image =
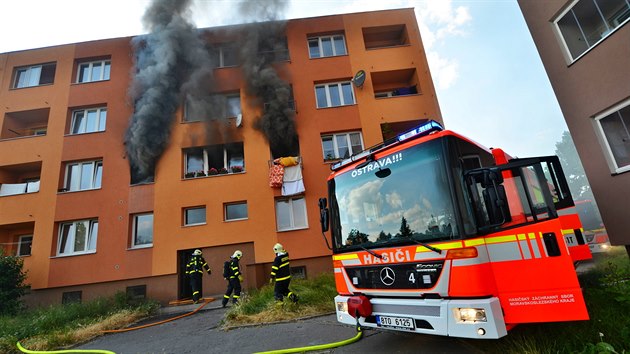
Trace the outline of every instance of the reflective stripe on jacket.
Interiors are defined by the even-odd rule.
[[[238,258],[231,258],[230,264],[229,268],[230,274],[229,278],[234,278],[238,277],[241,273],[240,272],[240,267]]]
[[[273,262],[271,274],[271,278],[275,278],[276,281],[280,281],[292,278],[291,277],[291,274],[289,262],[289,256],[288,251],[284,253],[278,253]]]
[[[210,269],[207,263],[203,257],[199,255],[193,255],[190,260],[186,266],[186,274],[187,274],[191,275],[198,272],[199,273],[203,273],[205,270],[206,272],[210,271]]]

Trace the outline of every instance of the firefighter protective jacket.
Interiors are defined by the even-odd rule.
[[[290,279],[291,275],[289,263],[289,255],[287,251],[283,253],[277,253],[272,266],[271,276],[272,280],[274,277],[276,281],[280,281]]]
[[[240,271],[239,260],[238,258],[231,258],[229,268],[230,273],[228,279],[236,278],[240,275],[241,275]]]
[[[204,258],[200,255],[193,255],[190,260],[186,266],[186,274],[192,275],[193,274],[198,273],[202,274],[204,270],[205,271],[208,272],[210,275],[211,271],[207,263]]]

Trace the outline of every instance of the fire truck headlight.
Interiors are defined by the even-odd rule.
[[[487,317],[484,309],[474,308],[455,308],[453,310],[455,318],[458,322],[469,322],[473,323],[478,322],[487,322]]]
[[[336,302],[336,307],[338,312],[348,313],[348,306],[347,302]]]

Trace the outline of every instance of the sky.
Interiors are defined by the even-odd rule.
[[[516,0],[287,0],[285,12],[278,18],[288,19],[398,8],[414,8],[428,60],[445,126],[487,147],[502,148],[514,157],[525,157],[555,154],[555,145],[567,127],[537,51]],[[3,8],[5,15],[0,23],[0,53],[94,40],[138,35],[146,33],[141,19],[151,0],[3,0]],[[192,0],[192,21],[199,28],[234,24],[244,22],[233,9],[243,0]]]

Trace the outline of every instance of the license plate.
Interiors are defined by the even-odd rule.
[[[406,329],[412,330],[415,329],[415,323],[413,319],[409,318],[401,317],[383,316],[377,315],[376,317],[377,325],[381,327],[386,327]]]

